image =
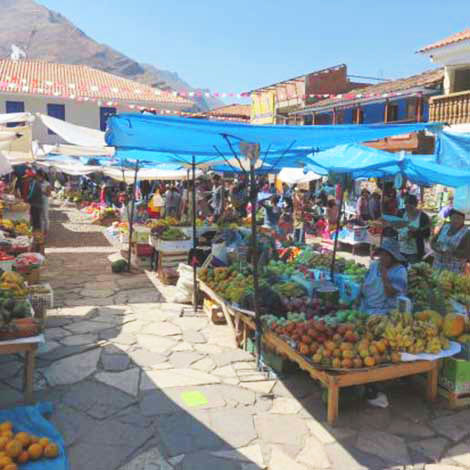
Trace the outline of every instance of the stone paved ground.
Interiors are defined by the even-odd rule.
[[[57,211],[54,215],[55,243],[49,250],[46,278],[54,285],[58,309],[49,311],[46,334],[47,344],[42,347],[37,362],[36,383],[37,399],[53,401],[55,408],[51,419],[64,435],[72,470],[236,470],[399,469],[445,470],[470,467],[470,410],[450,413],[441,402],[431,409],[421,398],[422,394],[407,382],[393,383],[386,390],[392,405],[386,409],[376,409],[358,400],[342,406],[338,427],[332,428],[325,424],[325,406],[322,401],[322,390],[300,371],[280,380],[271,380],[257,371],[251,355],[236,349],[229,327],[211,325],[204,316],[180,316],[181,305],[162,300],[166,291],[158,292],[144,274],[112,275],[99,228],[77,222],[75,211]],[[0,356],[0,404],[3,408],[21,399],[21,364],[17,356]],[[81,238],[86,241],[79,252],[75,247]],[[67,217],[74,219],[62,228]],[[74,232],[67,244],[68,231]]]

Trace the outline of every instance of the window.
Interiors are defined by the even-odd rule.
[[[412,120],[415,121],[417,120],[418,106],[418,99],[416,98],[411,98],[406,101],[406,115],[408,120]]]
[[[47,104],[47,112],[48,116],[49,116],[65,121],[65,105],[61,104]],[[55,135],[55,134],[52,130],[48,129],[48,134],[51,135]]]
[[[101,107],[100,110],[100,127],[101,131],[106,131],[108,117],[115,115],[117,112],[116,108],[112,107]]]
[[[454,75],[454,79],[453,88],[452,92],[456,93],[457,92],[465,91],[470,90],[470,69],[461,69],[459,70],[455,70]]]
[[[364,121],[364,112],[362,108],[358,107],[353,109],[353,123],[356,124],[362,124]]]
[[[332,122],[332,113],[320,113],[316,115],[315,119],[315,123],[319,125],[330,125]]]
[[[311,114],[304,116],[304,125],[312,125],[313,123],[313,115]]]
[[[25,111],[25,109],[24,102],[14,101],[6,101],[6,113],[10,114],[13,113],[21,113]],[[8,122],[7,127],[13,127],[22,126],[26,123],[9,123]]]
[[[389,103],[387,109],[386,107],[387,113],[387,122],[393,122],[398,121],[398,110],[399,112],[398,104],[391,104]]]

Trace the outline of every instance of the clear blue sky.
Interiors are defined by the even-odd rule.
[[[139,61],[176,72],[194,87],[209,87],[212,91],[237,92],[248,90],[312,71],[341,63],[347,63],[349,73],[394,78],[413,74],[433,67],[428,58],[413,53],[419,48],[470,26],[470,0],[298,0],[294,1],[276,0],[141,0],[133,2],[128,0],[38,0],[44,5],[63,14],[91,37],[116,49]]]

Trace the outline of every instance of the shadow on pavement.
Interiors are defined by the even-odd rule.
[[[237,389],[225,384],[209,374],[181,366],[168,371],[170,351],[182,338],[145,335],[137,341],[136,330],[144,324],[142,318],[152,318],[149,310],[138,315],[139,307],[111,307],[97,308],[77,307],[64,316],[57,310],[47,319],[47,342],[38,352],[35,377],[36,399],[53,401],[54,411],[50,418],[63,435],[72,470],[132,470],[154,469],[195,470],[253,470],[265,468],[256,461],[262,460],[260,448],[249,445],[257,438],[250,409],[239,408],[248,397],[238,397]],[[5,407],[21,399],[21,365],[17,356],[1,356],[0,406]],[[236,449],[246,447],[246,455]]]

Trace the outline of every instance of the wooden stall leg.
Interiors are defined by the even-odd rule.
[[[25,403],[29,404],[33,404],[33,394],[34,374],[35,354],[35,350],[25,352],[24,378],[23,388]]]
[[[327,415],[328,424],[334,426],[338,415],[339,409],[339,389],[338,385],[330,383],[328,386],[328,400],[327,411],[328,417]]]
[[[438,385],[438,377],[439,365],[439,361],[433,361],[434,365],[432,369],[427,373],[427,389],[426,391],[428,401],[435,401],[437,397]]]

